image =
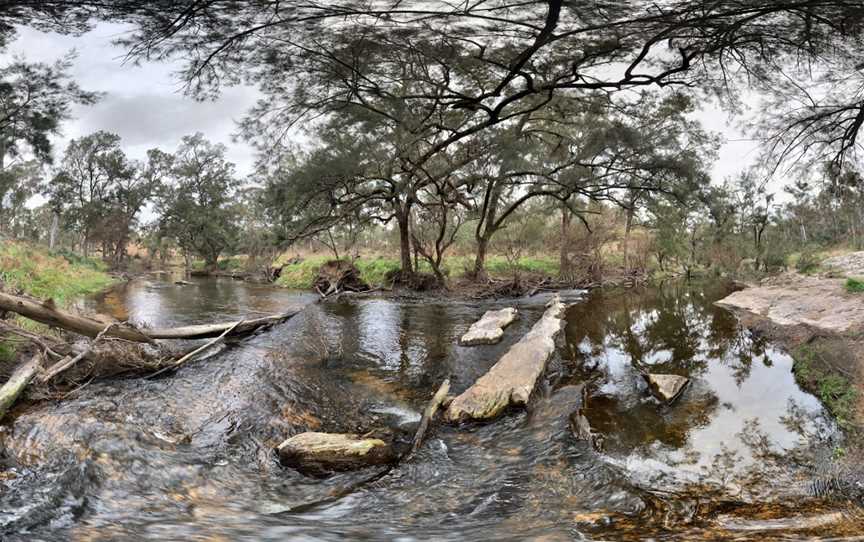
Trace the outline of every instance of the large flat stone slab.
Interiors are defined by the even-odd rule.
[[[525,405],[527,402],[555,349],[555,340],[562,328],[562,321],[566,307],[556,295],[549,303],[545,312],[541,318],[522,339],[510,348],[491,369],[464,392],[453,400],[445,413],[445,420],[452,422],[492,419],[498,416],[510,405]]]
[[[467,332],[460,338],[460,345],[467,346],[486,344],[494,344],[498,342],[502,339],[505,328],[518,318],[518,312],[515,308],[509,307],[498,310],[491,310],[484,313],[480,320],[471,325]]]
[[[359,435],[343,433],[306,432],[294,436],[286,440],[277,447],[281,463],[296,468],[301,471],[316,474],[337,471],[351,470],[368,466],[389,463],[394,457],[391,445],[381,439],[373,438],[365,438]]]
[[[861,296],[845,292],[843,280],[804,276],[790,273],[775,277],[759,286],[735,292],[715,304],[720,306],[737,309],[762,317],[782,326],[791,326],[803,324],[831,332],[844,332],[856,329],[864,329],[864,303]]]

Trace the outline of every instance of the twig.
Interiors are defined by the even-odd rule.
[[[64,358],[63,356],[51,349],[44,340],[37,335],[26,331],[12,324],[6,322],[0,321],[0,328],[6,331],[29,340],[38,346],[46,353],[58,359]]]
[[[118,323],[110,323],[100,332],[97,335],[87,348],[74,357],[69,358],[68,356],[48,369],[39,376],[38,379],[43,384],[60,373],[70,368],[79,362],[93,351],[94,346],[101,340],[109,330]]]
[[[235,329],[242,324],[245,320],[240,320],[217,337],[198,348],[188,353],[173,363],[159,370],[148,377],[149,378],[153,378],[169,370],[175,369],[198,354],[211,347],[222,340]]]

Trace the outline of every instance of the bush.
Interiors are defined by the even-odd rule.
[[[795,265],[796,270],[802,273],[811,273],[819,269],[822,260],[817,255],[812,249],[804,249],[800,255]]]
[[[845,288],[847,292],[854,293],[864,293],[864,280],[860,279],[852,278],[848,278],[845,284]]]

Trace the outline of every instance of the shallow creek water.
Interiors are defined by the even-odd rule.
[[[677,283],[645,289],[563,293],[570,307],[559,351],[530,407],[487,424],[438,428],[415,459],[338,499],[329,495],[375,474],[376,469],[312,479],[279,465],[273,448],[286,437],[305,430],[363,431],[386,426],[411,434],[423,405],[445,376],[458,394],[485,372],[541,315],[547,296],[479,302],[446,298],[385,298],[350,296],[313,305],[294,318],[169,375],[90,383],[62,401],[28,405],[0,430],[0,540],[338,540],[556,540],[853,538],[864,529],[850,503],[814,495],[813,482],[843,441],[817,399],[796,387],[789,357],[741,328],[732,314],[712,304],[729,292],[725,286]],[[169,278],[133,281],[86,302],[87,308],[123,319],[160,326],[252,317],[314,302],[314,296],[222,279],[193,279],[192,285],[176,285]],[[487,309],[515,305],[522,315],[497,346],[458,347],[457,338]],[[641,372],[677,373],[693,380],[674,405],[662,407],[648,395]],[[595,443],[576,438],[573,427],[577,412],[589,422]]]

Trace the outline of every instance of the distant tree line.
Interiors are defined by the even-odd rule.
[[[55,133],[73,103],[89,103],[99,98],[76,87],[68,76],[68,61],[52,67],[17,62],[2,71],[8,126],[1,120],[3,157],[22,157],[0,181],[0,213],[11,213],[6,228],[16,235],[51,216],[48,238],[72,242],[85,253],[95,246],[118,267],[133,236],[156,251],[172,245],[214,267],[220,255],[242,251],[266,263],[287,246],[314,238],[341,257],[351,252],[364,232],[393,232],[403,280],[412,282],[421,263],[444,282],[446,256],[469,238],[473,245],[472,276],[483,278],[490,249],[516,255],[521,235],[540,228],[557,231],[560,273],[567,277],[596,272],[601,247],[615,237],[626,273],[644,266],[647,251],[660,268],[732,267],[748,259],[758,269],[778,263],[777,251],[835,242],[862,243],[858,134],[864,122],[864,103],[860,98],[864,6],[854,0],[677,0],[660,4],[641,0],[578,3],[549,0],[456,4],[434,1],[313,3],[291,0],[183,0],[174,2],[34,2],[0,7],[0,37],[8,43],[16,22],[64,32],[82,32],[97,20],[123,22],[134,30],[118,39],[133,61],[184,60],[182,78],[191,97],[215,97],[223,87],[243,82],[258,85],[263,97],[238,125],[239,134],[259,150],[258,168],[251,179],[238,179],[222,148],[198,135],[187,137],[173,154],[153,150],[141,164],[126,158],[116,135],[99,132],[71,142],[47,178],[42,169],[51,162],[47,135]],[[749,131],[765,144],[759,167],[726,181],[709,179],[719,140],[693,120],[696,109],[713,98],[731,111],[741,111],[744,92],[760,97]],[[28,116],[19,106],[34,89],[44,89],[46,105]],[[37,192],[48,196],[48,209],[28,210],[21,204]],[[771,175],[791,179],[782,197],[771,188]],[[144,229],[139,222],[144,208],[155,219]],[[654,232],[651,243],[633,235],[637,230]]]

